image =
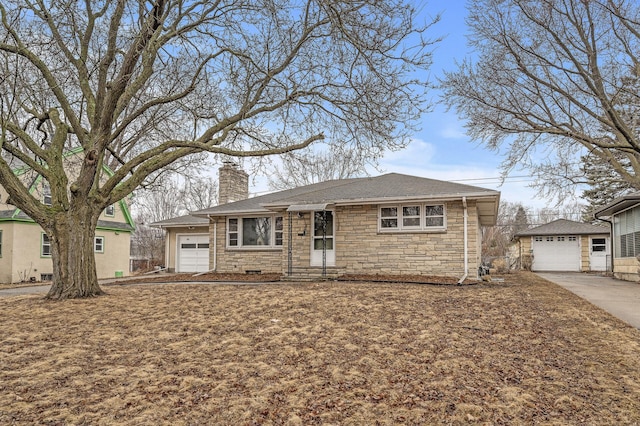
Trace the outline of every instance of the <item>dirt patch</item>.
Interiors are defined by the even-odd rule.
[[[258,286],[176,284],[159,286],[107,287],[108,295],[89,300],[53,302],[34,296],[0,298],[0,424],[242,424],[603,424],[637,424],[640,420],[640,332],[565,290],[528,273],[511,276],[509,285],[437,286],[333,282]]]

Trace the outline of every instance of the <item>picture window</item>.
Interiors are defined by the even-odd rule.
[[[227,222],[227,245],[230,247],[260,247],[265,248],[282,246],[283,242],[283,232],[284,228],[282,216],[263,216],[259,217],[229,218]]]

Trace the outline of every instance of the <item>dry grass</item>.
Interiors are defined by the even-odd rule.
[[[638,424],[640,420],[640,333],[566,291],[531,274],[513,274],[506,283],[456,287],[397,284],[328,283],[317,284],[213,285],[175,285],[107,288],[109,295],[91,300],[52,302],[33,296],[0,298],[0,424],[298,424]]]

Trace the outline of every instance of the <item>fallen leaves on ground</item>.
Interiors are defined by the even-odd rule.
[[[640,332],[572,294],[530,273],[510,275],[506,282],[465,286],[438,286],[333,282],[256,285],[178,285],[107,287],[108,295],[92,299],[51,302],[36,296],[0,298],[0,424],[186,424],[605,424],[638,424],[640,418]]]

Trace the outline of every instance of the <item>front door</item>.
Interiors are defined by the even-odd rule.
[[[607,271],[607,262],[608,246],[606,237],[600,237],[596,238],[591,238],[590,249],[590,270],[595,271]]]
[[[323,210],[325,211],[315,211],[312,216],[313,220],[313,230],[310,265],[313,266],[335,266],[334,228],[334,215],[333,211]]]

